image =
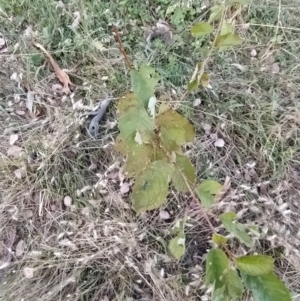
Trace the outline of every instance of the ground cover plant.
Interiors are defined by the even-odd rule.
[[[243,300],[297,300],[299,292],[299,241],[298,237],[299,159],[299,137],[298,10],[297,3],[278,1],[227,2],[225,12],[220,2],[172,1],[147,1],[138,5],[133,1],[40,1],[38,6],[29,1],[2,1],[0,5],[1,123],[1,299],[6,300],[69,300],[230,300],[236,298]],[[158,170],[159,184],[166,183],[168,189],[154,207],[145,203],[149,189],[153,187],[148,174],[138,178],[136,168],[147,167],[148,163],[152,164],[150,175]],[[108,95],[114,97],[100,125],[99,136],[92,138],[87,130],[90,120],[85,115]],[[156,144],[156,157],[133,157],[130,165],[130,154],[122,139],[131,139],[130,147],[148,146],[153,138],[165,140]],[[168,138],[174,119],[186,130],[178,141],[178,127],[174,132],[176,144]],[[228,49],[212,50],[219,35],[231,38],[218,46]],[[36,45],[42,45],[60,67],[56,71],[47,54]],[[262,291],[266,282],[275,284],[278,291]],[[134,105],[132,114],[124,118],[129,103]],[[140,98],[152,98],[150,103],[139,104]],[[147,81],[142,90],[140,79],[146,74]],[[130,121],[142,119],[149,121],[135,124]],[[60,77],[70,77],[66,85]],[[259,263],[261,270],[252,271]]]

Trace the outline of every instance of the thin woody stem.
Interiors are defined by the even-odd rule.
[[[204,74],[205,68],[210,58],[215,47],[216,42],[222,27],[223,22],[226,14],[226,10],[225,8],[220,19],[219,26],[218,24],[217,30],[215,34],[213,43],[212,44],[207,55],[201,64],[200,69],[199,71],[198,69],[200,64],[197,63],[192,77],[190,81],[191,82],[195,80],[197,77],[197,80],[202,78],[203,74]],[[181,99],[181,101],[187,96],[189,92],[185,92]]]
[[[202,214],[206,221],[213,234],[217,234],[217,231],[216,233],[215,228],[211,222],[208,216],[203,207],[199,202],[199,201],[190,185],[189,185],[188,181],[186,177],[178,166],[174,163],[175,166],[179,171],[191,195],[194,202],[198,204]],[[231,252],[226,245],[222,245],[223,249],[224,249],[228,256],[231,260],[234,260],[235,257]]]
[[[133,69],[133,65],[130,59],[127,55],[125,49],[125,48],[121,40],[119,32],[116,26],[113,26],[113,31],[115,35],[114,36],[115,40],[119,45],[119,49],[122,54],[124,58],[125,63],[129,70],[131,70]]]

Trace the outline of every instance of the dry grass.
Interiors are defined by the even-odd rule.
[[[3,1],[3,11],[0,15],[5,37],[9,40],[9,53],[0,54],[0,123],[2,131],[13,126],[19,139],[13,144],[22,150],[18,156],[8,155],[10,136],[1,132],[0,159],[0,256],[1,300],[84,300],[88,301],[143,300],[203,300],[207,297],[203,282],[205,254],[210,247],[210,231],[198,210],[191,210],[186,229],[186,254],[178,264],[169,254],[166,245],[170,237],[169,230],[190,206],[188,196],[171,191],[164,208],[172,217],[166,221],[159,218],[159,211],[148,212],[139,218],[131,211],[128,195],[120,195],[120,184],[124,181],[122,170],[123,160],[113,149],[113,142],[116,135],[114,103],[110,109],[103,124],[101,138],[94,140],[85,133],[86,120],[80,118],[82,111],[74,108],[82,101],[83,106],[92,108],[106,94],[120,95],[130,89],[130,81],[107,24],[117,22],[124,27],[124,43],[136,63],[150,63],[161,73],[162,79],[159,90],[176,102],[185,91],[184,85],[192,73],[194,63],[199,60],[200,45],[190,41],[188,29],[198,14],[177,25],[183,32],[175,34],[176,44],[166,47],[158,44],[152,54],[145,54],[140,21],[141,17],[150,23],[158,19],[155,11],[142,4],[138,9],[130,1],[126,7],[112,3],[92,3],[88,1],[72,1],[63,7],[58,7],[50,1],[41,1],[38,7],[33,7],[30,1]],[[299,175],[300,150],[299,137],[299,65],[298,7],[284,1],[258,1],[242,12],[237,28],[246,41],[243,47],[216,54],[212,57],[207,70],[211,75],[213,89],[202,90],[189,96],[177,106],[196,125],[197,139],[186,150],[196,166],[198,179],[213,178],[223,181],[226,176],[231,176],[232,187],[225,198],[215,207],[216,212],[235,210],[242,221],[260,229],[251,233],[256,242],[256,250],[276,257],[277,272],[295,294],[295,300],[299,299],[300,292]],[[24,36],[24,30],[32,25],[34,38],[46,46],[62,66],[72,70],[70,76],[77,86],[68,98],[54,93],[51,87],[56,81],[43,57],[32,46],[30,38]],[[28,84],[35,93],[34,116],[30,115],[25,107]],[[76,10],[82,15],[80,29],[74,32],[69,28]],[[238,254],[243,254],[243,249],[234,239],[229,247]],[[214,146],[216,137],[224,139],[226,145],[220,149]],[[9,79],[13,73],[23,74],[20,83]],[[21,168],[27,172],[21,179],[16,178],[15,171]],[[64,196],[71,196],[71,207],[64,204]],[[241,25],[251,21],[256,24],[246,30]],[[193,108],[192,101],[201,97],[201,104]],[[130,27],[129,19],[137,19],[137,25]],[[272,43],[272,37],[279,35],[281,40]],[[212,129],[204,131],[204,124],[210,125]],[[279,71],[274,69],[274,62],[279,64]],[[258,53],[254,56],[250,55],[253,48]],[[26,115],[18,115],[16,111],[24,111]],[[246,66],[243,70],[232,64]],[[100,51],[95,45],[106,47]],[[36,120],[40,123],[27,127]],[[252,300],[246,294],[243,300]]]

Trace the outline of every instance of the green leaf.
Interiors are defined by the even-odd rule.
[[[255,276],[249,275],[242,273],[242,278],[246,287],[251,291],[253,295],[254,301],[291,301],[292,299],[290,294],[288,290],[282,281],[272,272],[264,275],[259,276]]]
[[[170,108],[170,107],[166,101],[164,101],[160,104],[158,114],[159,115],[171,109]]]
[[[216,181],[207,179],[209,180],[207,180],[201,181],[203,182],[199,184],[197,189],[204,191],[207,191],[211,193],[211,194],[215,194],[219,193],[222,188],[222,185]]]
[[[242,44],[243,40],[238,36],[232,33],[228,33],[223,35],[218,36],[215,43],[215,47],[219,48],[222,47],[222,49],[225,49],[232,46],[236,46]]]
[[[196,79],[188,83],[188,91],[192,92],[193,91],[197,90],[197,89],[199,85],[198,80]]]
[[[208,209],[212,207],[214,203],[214,196],[209,193],[210,192],[204,191],[198,191],[196,190],[198,196],[201,202],[206,209]]]
[[[229,301],[229,296],[225,293],[227,293],[226,290],[226,286],[224,286],[220,288],[214,290],[212,296],[212,301]]]
[[[120,134],[116,139],[115,145],[115,149],[127,157],[126,163],[124,169],[128,174],[129,177],[139,174],[142,171],[149,165],[150,165],[153,160],[154,154],[155,154],[151,144],[139,144],[135,142],[134,133],[125,140]]]
[[[13,10],[16,15],[21,15],[23,11],[21,6],[15,6],[14,5]]]
[[[155,90],[155,88],[159,80],[159,76],[155,71],[155,69],[149,66],[143,66],[145,67],[141,67],[139,71],[135,70],[131,70],[131,75],[132,87],[134,92],[138,98],[143,104],[144,107],[148,107],[148,102],[151,97],[154,96]]]
[[[178,151],[178,146],[188,142],[192,142],[194,140],[195,134],[194,128],[190,122],[180,114],[170,109],[163,112],[156,117],[156,123],[159,128],[160,132],[160,137],[163,143],[165,148],[166,148],[170,151]]]
[[[205,281],[206,285],[210,284],[211,283],[215,283],[215,289],[221,288],[225,283],[225,281],[224,274],[227,269],[229,269],[229,261],[226,255],[222,250],[218,249],[211,249],[207,255],[206,262],[206,268]]]
[[[176,237],[172,239],[169,243],[168,248],[171,254],[178,260],[184,255],[185,251],[185,240],[184,238],[180,236],[176,236]]]
[[[225,20],[224,20],[222,24],[220,34],[221,36],[229,33],[233,33],[233,27],[231,23]]]
[[[228,240],[227,238],[221,235],[214,233],[212,237],[213,242],[220,246],[226,244],[226,243]]]
[[[200,80],[201,85],[205,88],[207,88],[209,85],[210,79],[210,75],[206,73],[203,73]]]
[[[223,186],[216,181],[212,180],[204,180],[202,183],[197,186],[196,190],[195,190],[201,202],[205,208],[209,209],[214,203],[214,195],[220,192]]]
[[[178,220],[174,226],[172,228],[170,232],[171,235],[176,235],[177,233],[177,236],[175,237],[169,242],[168,247],[170,253],[178,260],[184,255],[185,251],[185,238],[184,229],[186,221],[184,217],[183,219]]]
[[[176,163],[174,172],[172,176],[172,180],[173,184],[176,189],[177,190],[181,192],[188,192],[189,190],[186,183],[187,180],[189,187],[193,187],[194,184],[196,179],[196,173],[195,168],[187,157],[183,155],[177,154],[176,155]]]
[[[221,221],[222,219],[227,221],[231,221],[237,218],[237,214],[235,212],[231,211],[230,211],[226,213],[223,213],[221,216]]]
[[[146,110],[133,94],[130,94],[121,98],[118,103],[119,119],[118,127],[120,131],[121,136],[125,138],[129,137],[132,133],[136,133],[136,130],[147,132],[151,131],[153,132],[155,127],[154,120],[148,114]]]
[[[233,220],[236,218],[236,214],[233,212],[227,212],[229,213],[225,213],[220,216],[221,221],[226,230],[232,234],[237,238],[243,243],[249,247],[253,247],[253,243],[249,235],[246,233],[243,225]]]
[[[152,164],[146,167],[146,168],[137,178],[135,183],[133,187],[132,196],[132,207],[135,212],[139,214],[147,210],[152,210],[157,208],[164,203],[168,193],[168,186],[171,175],[173,171],[173,166],[162,160],[158,161],[152,162]]]
[[[209,18],[208,23],[210,23],[214,21],[219,20],[222,15],[222,14],[224,10],[224,6],[222,5],[216,5],[212,7],[210,11],[211,11],[211,13]]]
[[[227,284],[227,289],[228,295],[232,298],[242,297],[244,291],[244,287],[242,282],[239,276],[235,270],[230,269],[225,273],[225,277]]]
[[[213,31],[213,27],[207,22],[199,22],[201,23],[196,23],[191,29],[191,34],[195,37],[200,37],[209,34]]]
[[[161,160],[171,163],[170,161],[170,157],[168,153],[158,144],[153,143],[152,146],[153,146],[153,150],[152,161],[156,161]]]
[[[117,151],[122,154],[125,155],[129,154],[128,153],[128,149],[125,139],[119,135],[116,138],[114,148],[115,146],[116,151]]]
[[[184,232],[185,222],[186,224],[186,218],[182,218],[178,220],[177,220],[175,225],[171,228],[170,233],[172,235],[176,235],[182,232]]]
[[[242,282],[240,278],[235,270],[234,270],[229,269],[224,272],[224,284],[223,286],[219,288],[214,290],[212,297],[212,301],[231,301],[233,298],[234,300],[242,296],[244,291],[244,287]]]
[[[177,236],[170,240],[169,245],[168,243],[168,248],[171,254],[178,260],[184,255],[185,251],[185,237],[184,232],[182,229],[179,234]]]
[[[230,264],[228,259],[226,255],[222,250],[218,249],[211,249],[207,256],[206,263],[206,277],[205,281],[206,285],[210,283],[214,283],[214,290],[212,298],[215,301],[232,300],[232,298],[236,298],[242,296],[244,289],[242,282],[240,278],[235,270],[230,269]]]
[[[127,94],[119,98],[118,104],[117,107],[118,115],[120,116],[125,113],[127,109],[128,110],[129,107],[136,106],[142,107],[142,105],[140,101],[134,93],[127,93]]]
[[[249,255],[247,256],[243,256],[236,259],[236,264],[238,269],[244,273],[247,274],[255,276],[267,274],[272,271],[273,271],[274,267],[274,260],[272,257],[264,255]]]

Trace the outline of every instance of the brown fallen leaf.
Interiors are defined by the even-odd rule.
[[[73,85],[74,86],[70,80],[68,74],[60,68],[48,51],[40,44],[38,43],[34,43],[35,47],[36,47],[42,51],[46,55],[49,60],[51,64],[54,69],[56,75],[59,80],[63,85],[63,91],[65,94],[69,94],[70,92],[69,85]]]

